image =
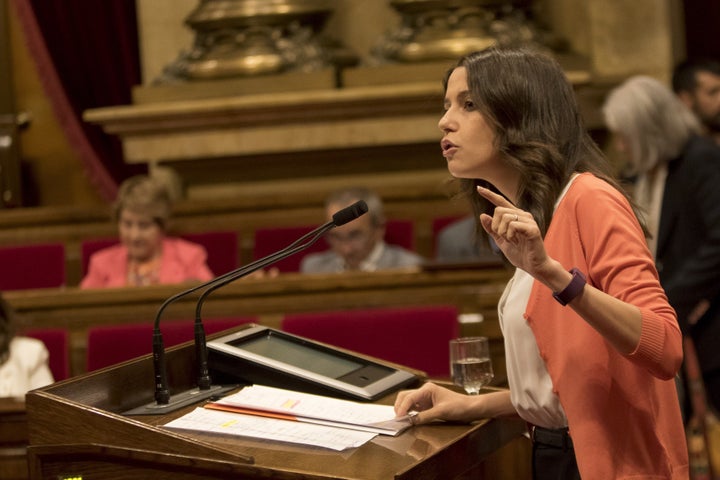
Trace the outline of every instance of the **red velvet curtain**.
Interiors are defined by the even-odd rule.
[[[101,127],[84,122],[81,115],[84,110],[99,107],[131,104],[131,88],[141,83],[135,0],[13,0],[24,29],[30,50],[35,60],[42,83],[73,148],[77,151],[91,181],[105,200],[114,200],[119,183],[129,176],[146,171],[144,167],[125,164],[120,143],[115,136],[105,134]]]

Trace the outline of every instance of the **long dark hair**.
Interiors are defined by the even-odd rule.
[[[554,205],[573,172],[590,172],[612,185],[632,203],[631,199],[614,178],[613,168],[585,129],[576,101],[574,92],[561,67],[554,59],[544,54],[527,49],[493,48],[468,54],[460,59],[454,68],[465,67],[470,94],[478,109],[495,128],[497,145],[502,159],[520,173],[517,207],[532,213],[543,235],[547,232],[554,210]],[[461,179],[461,193],[469,199],[476,217],[481,213],[492,214],[494,206],[476,193],[476,186],[481,185],[497,191],[496,187],[481,179]],[[444,78],[445,90],[452,70]]]

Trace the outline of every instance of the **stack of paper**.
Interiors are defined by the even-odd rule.
[[[264,386],[255,385],[244,388],[237,393],[224,398],[217,402],[211,403],[167,424],[166,427],[229,434],[320,446],[340,450],[359,446],[373,438],[376,434],[397,435],[412,425],[408,418],[396,419],[392,406],[368,404]]]

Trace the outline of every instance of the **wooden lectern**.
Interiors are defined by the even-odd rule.
[[[11,480],[27,479],[27,467],[26,450],[28,439],[27,424],[25,404],[23,400],[10,397],[1,397],[0,403],[0,478]]]
[[[336,478],[361,480],[454,478],[479,467],[490,454],[519,436],[524,430],[524,423],[515,419],[497,419],[470,425],[447,424],[415,427],[396,437],[379,436],[359,448],[341,452],[306,446],[241,437],[172,431],[161,426],[197,407],[192,405],[168,414],[130,417],[119,414],[152,401],[154,392],[152,357],[146,356],[88,374],[76,377],[30,392],[26,398],[29,436],[28,458],[31,479],[126,479],[149,478],[156,480],[241,478],[246,479],[301,479],[308,480]],[[194,387],[195,375],[195,351],[191,342],[167,350],[168,381],[172,393]],[[392,403],[394,394],[380,402]]]

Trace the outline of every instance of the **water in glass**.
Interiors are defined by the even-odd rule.
[[[464,337],[450,341],[450,358],[452,378],[455,384],[464,388],[467,393],[473,395],[479,393],[482,387],[490,383],[493,378],[493,370],[489,352],[488,339],[485,337]]]

